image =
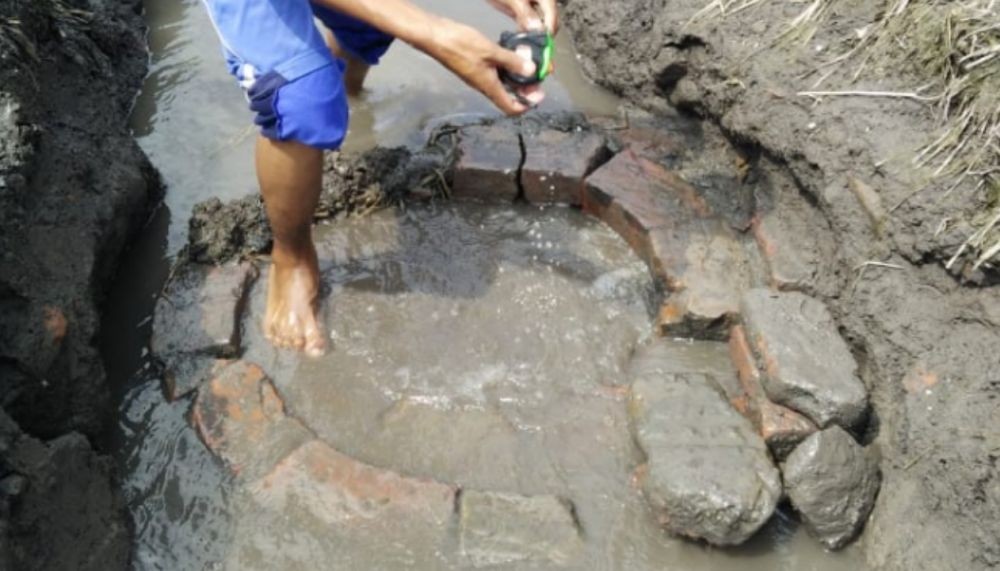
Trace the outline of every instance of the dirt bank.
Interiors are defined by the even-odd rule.
[[[961,186],[946,198],[935,184],[916,196],[913,191],[926,187],[927,176],[909,164],[914,152],[927,143],[936,125],[932,108],[908,99],[841,97],[816,100],[796,95],[816,83],[817,54],[834,53],[841,39],[874,21],[882,3],[859,0],[835,4],[825,23],[807,45],[790,42],[770,43],[803,8],[796,3],[765,3],[723,18],[715,12],[690,24],[707,0],[568,0],[564,14],[592,77],[630,100],[662,114],[693,113],[719,125],[770,189],[754,195],[761,212],[752,228],[759,242],[768,244],[773,285],[818,295],[831,307],[861,366],[877,414],[868,434],[881,451],[885,483],[863,540],[870,565],[880,569],[982,569],[1000,565],[1000,519],[998,400],[1000,388],[995,348],[1000,346],[1000,292],[995,274],[958,269],[949,274],[942,265],[971,232],[964,221],[987,204],[989,196]],[[913,90],[912,78],[887,75],[870,90]],[[846,85],[857,67],[834,68],[824,86]]]
[[[104,294],[123,248],[147,218],[161,192],[154,171],[128,132],[127,117],[147,65],[140,1],[83,0],[1,1],[0,11],[0,253],[0,403],[6,413],[0,459],[0,480],[19,482],[14,488],[0,491],[6,530],[11,535],[10,564],[16,569],[112,569],[124,566],[128,547],[121,502],[115,498],[108,463],[94,454],[86,437],[94,437],[110,419],[109,393],[100,354],[96,346]]]

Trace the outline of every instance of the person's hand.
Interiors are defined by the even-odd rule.
[[[503,68],[514,74],[530,76],[536,72],[535,64],[512,51],[504,49],[473,28],[448,20],[440,20],[434,27],[434,40],[425,51],[472,87],[484,94],[502,111],[510,115],[519,115],[529,110],[529,106],[507,91],[499,77],[498,69]],[[537,89],[518,89],[519,95],[532,105],[538,105],[545,95],[535,86],[529,86]]]
[[[502,12],[514,19],[523,31],[536,31],[544,29],[554,36],[558,31],[559,21],[556,0],[488,0],[489,3]],[[541,13],[539,17],[539,9]]]

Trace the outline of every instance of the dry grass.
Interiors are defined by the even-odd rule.
[[[877,21],[845,39],[849,46],[844,52],[817,66],[820,78],[804,96],[837,96],[904,97],[936,105],[941,126],[931,141],[912,157],[913,164],[928,171],[932,181],[945,188],[942,199],[964,184],[973,185],[987,199],[985,210],[971,215],[975,231],[949,261],[949,267],[961,260],[969,260],[975,268],[1000,262],[1000,0],[885,0]],[[838,90],[817,91],[818,86],[844,66],[855,66],[851,77],[854,82],[878,74],[878,70],[897,70],[906,76],[919,78],[911,92],[859,91],[846,84]],[[769,45],[785,41],[809,41],[823,23],[824,17],[840,0],[808,0],[803,9]],[[700,19],[712,15],[730,15],[772,0],[713,0],[694,17]]]

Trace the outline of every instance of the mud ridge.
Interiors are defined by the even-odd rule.
[[[100,330],[100,310],[120,256],[135,233],[144,225],[161,194],[158,176],[129,133],[127,117],[146,70],[147,58],[140,0],[27,2],[0,0],[0,159],[0,359],[0,482],[0,567],[27,570],[124,569],[130,549],[126,514],[110,461],[93,450],[90,442],[112,421],[110,395],[97,342]]]

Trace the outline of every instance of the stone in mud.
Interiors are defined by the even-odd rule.
[[[279,511],[283,510],[291,501],[297,501],[327,525],[349,524],[354,520],[371,520],[382,519],[387,523],[397,523],[402,517],[428,526],[443,527],[449,523],[455,508],[454,502],[457,491],[455,487],[432,481],[405,477],[397,473],[365,464],[341,453],[320,440],[312,440],[301,445],[276,464],[268,474],[251,485],[253,497],[262,506]]]
[[[212,379],[198,394],[194,404],[193,419],[200,436],[210,450],[225,463],[231,471],[245,479],[254,479],[269,470],[275,463],[313,437],[301,423],[285,415],[284,404],[260,366],[243,361],[218,361],[214,369]]]
[[[783,459],[804,439],[816,431],[816,426],[804,416],[788,408],[774,403],[768,399],[761,383],[761,375],[742,326],[736,326],[731,330],[730,341],[730,356],[737,369],[743,406],[736,407],[752,421],[776,458]]]
[[[526,496],[504,493],[465,491],[461,494],[459,505],[461,551],[477,567],[511,564],[564,566],[574,562],[584,547],[570,503],[554,496]]]
[[[715,341],[667,339],[656,337],[649,342],[637,347],[629,362],[625,372],[626,379],[634,379],[642,377],[657,377],[680,373],[703,373],[725,396],[735,395],[741,392],[740,385],[734,370],[728,360],[728,344]]]
[[[671,532],[685,537],[702,539],[716,545],[734,545],[746,541],[770,518],[781,495],[779,473],[771,462],[766,446],[749,421],[732,408],[708,376],[699,374],[643,375],[632,383],[629,406],[636,441],[647,457],[647,465],[641,484],[645,495],[664,527]]]
[[[858,534],[872,508],[881,481],[877,465],[854,440],[850,435],[838,426],[833,426],[811,436],[801,443],[788,457],[783,467],[783,474],[787,493],[793,505],[798,509],[810,531],[829,549],[840,549]]]
[[[858,427],[865,418],[868,406],[867,392],[857,373],[857,365],[846,343],[839,335],[836,324],[823,302],[797,292],[778,293],[765,289],[753,289],[744,295],[741,306],[747,337],[764,373],[762,384],[767,395],[774,402],[800,412],[822,428],[835,424],[850,429]]]
[[[193,391],[210,376],[216,360],[236,358],[241,352],[242,317],[250,288],[259,275],[258,269],[250,261],[216,267],[187,265],[168,286],[156,305],[151,344],[152,353],[164,364],[167,392],[173,400]]]
[[[544,129],[535,134],[523,134],[524,162],[521,172],[521,180],[525,199],[532,203],[554,203],[576,205],[582,205],[584,178],[610,156],[603,137],[593,131],[581,129],[577,130],[563,131]]]
[[[130,544],[125,504],[117,492],[111,460],[97,455],[85,437],[77,433],[71,433],[46,442],[25,435],[13,421],[0,409],[0,569],[101,571],[127,568]]]
[[[452,196],[456,198],[471,199],[488,202],[512,202],[519,194],[518,173],[522,163],[522,151],[520,134],[516,126],[509,122],[499,122],[494,124],[469,126],[459,130],[458,157],[453,176]]]

